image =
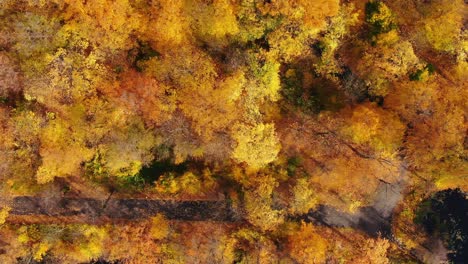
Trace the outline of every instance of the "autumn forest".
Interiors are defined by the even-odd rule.
[[[0,0],[0,263],[244,263],[319,264],[468,263],[468,62],[467,3],[459,0],[55,0]]]

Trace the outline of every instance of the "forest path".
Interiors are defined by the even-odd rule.
[[[213,221],[236,222],[244,221],[242,208],[233,207],[228,200],[179,200],[112,198],[107,199],[75,197],[60,197],[16,196],[8,203],[11,208],[10,214],[15,222],[57,222],[57,219],[65,219],[69,222],[88,223],[103,223],[108,222],[131,221],[149,218],[159,213],[164,214],[169,220],[194,221]],[[306,215],[308,219],[318,223],[336,227],[350,227],[361,230],[372,236],[380,234],[384,236],[390,234],[390,218],[393,210],[402,196],[403,183],[390,184],[382,182],[376,193],[374,203],[370,206],[364,207],[353,214],[336,210],[332,207],[324,205],[320,206]]]
[[[373,237],[379,236],[387,237],[391,237],[391,218],[393,211],[403,196],[403,192],[405,185],[406,170],[401,167],[401,176],[400,181],[393,183],[382,182],[376,192],[373,204],[360,208],[354,213],[350,213],[336,210],[335,208],[325,205],[319,206],[317,210],[310,211],[306,218],[310,221],[329,226],[338,227],[351,227],[362,231]]]
[[[164,214],[169,220],[194,221],[213,221],[236,222],[244,221],[243,210],[233,206],[226,200],[168,200],[146,199],[116,198],[103,199],[76,197],[58,197],[16,196],[8,203],[11,208],[10,215],[14,222],[28,222],[53,223],[63,221],[77,223],[104,223],[109,222],[132,221],[149,218],[159,213]],[[362,208],[353,214],[336,210],[332,207],[324,205],[320,206],[306,215],[308,219],[318,223],[336,227],[351,227],[363,231],[372,236],[390,234],[390,218],[393,210],[401,198],[403,184],[390,184],[382,182],[376,194],[373,205]]]
[[[32,216],[44,216],[49,218],[53,222],[54,218],[68,218],[70,222],[93,223],[124,221],[128,221],[149,218],[159,213],[164,214],[169,220],[196,221],[222,221],[231,222],[239,220],[238,216],[228,202],[222,201],[215,201],[197,200],[191,201],[169,200],[122,199],[117,199],[101,200],[90,198],[71,198],[67,197],[55,198],[47,198],[27,196],[18,196],[13,198],[11,205],[12,209],[9,214],[15,216],[19,219],[23,218],[27,221]]]

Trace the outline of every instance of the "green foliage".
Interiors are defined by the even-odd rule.
[[[301,161],[300,157],[296,156],[292,157],[287,160],[287,172],[289,176],[291,176],[295,175],[297,167],[300,166],[302,161]]]
[[[85,174],[88,178],[97,183],[110,185],[114,188],[121,191],[141,191],[148,187],[152,187],[153,185],[161,176],[166,175],[159,182],[164,186],[168,185],[171,179],[175,179],[176,175],[180,175],[188,169],[188,161],[180,164],[175,164],[169,159],[164,159],[159,161],[155,161],[151,164],[143,167],[136,174],[123,177],[116,177],[116,175],[112,175],[106,167],[102,155],[98,152],[92,159],[84,164]],[[157,152],[165,151],[165,147],[160,145]]]
[[[302,72],[298,72],[290,68],[282,77],[282,86],[281,93],[284,99],[289,103],[293,105],[303,111],[307,113],[317,113],[322,109],[316,97],[304,91],[302,81],[303,77]]]
[[[370,28],[370,33],[372,37],[385,33],[387,33],[398,28],[397,27],[395,20],[391,11],[384,3],[378,0],[373,0],[366,3],[365,8],[365,18]]]
[[[128,53],[129,60],[133,62],[132,63],[133,67],[137,69],[137,71],[142,72],[143,70],[144,62],[154,57],[156,57],[160,56],[160,53],[155,50],[151,47],[149,43],[139,41],[138,43],[138,47],[131,49]]]
[[[122,178],[123,179],[118,179],[118,181],[124,190],[126,189],[130,190],[132,189],[141,190],[145,187],[146,183],[145,179],[141,176],[141,175],[138,174],[134,175]]]
[[[92,160],[85,162],[84,167],[85,171],[85,175],[94,180],[99,180],[109,176],[109,175],[107,171],[104,166],[103,161],[102,155],[98,152],[97,152],[92,159]]]
[[[427,64],[423,69],[419,69],[412,73],[410,73],[409,77],[411,81],[420,81],[424,79],[424,76],[432,75],[435,71],[435,67],[431,64]]]

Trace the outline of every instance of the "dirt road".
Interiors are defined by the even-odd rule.
[[[52,217],[73,217],[83,222],[92,223],[101,220],[117,221],[126,220],[134,220],[148,218],[159,213],[164,214],[167,218],[172,220],[195,221],[224,221],[231,222],[237,220],[236,214],[229,204],[223,201],[184,201],[162,200],[124,199],[119,199],[101,200],[86,198],[69,198],[49,199],[40,197],[21,196],[13,198],[10,214],[16,216],[32,216],[39,215]]]

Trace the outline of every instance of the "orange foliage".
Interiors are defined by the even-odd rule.
[[[288,237],[288,248],[292,257],[299,263],[306,263],[315,264],[324,263],[327,255],[328,241],[320,236],[320,235],[312,224],[301,223],[302,224],[299,230]]]

